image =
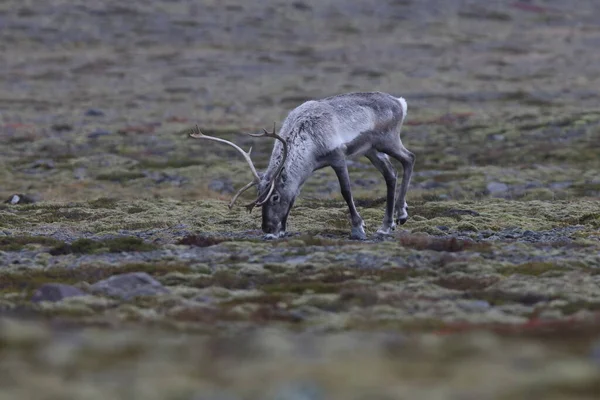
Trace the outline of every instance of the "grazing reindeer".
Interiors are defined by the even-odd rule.
[[[354,239],[366,239],[363,220],[356,209],[351,192],[351,186],[345,159],[365,155],[384,177],[387,188],[386,208],[383,224],[377,233],[388,234],[396,227],[393,217],[396,206],[396,222],[402,224],[408,219],[407,204],[405,199],[416,157],[402,145],[400,131],[407,112],[407,103],[402,97],[397,98],[385,93],[374,92],[369,93],[350,93],[304,103],[290,112],[278,133],[265,131],[260,134],[249,134],[255,137],[267,137],[276,139],[267,170],[262,175],[257,172],[248,153],[233,143],[219,138],[207,136],[201,133],[197,126],[189,132],[191,137],[216,141],[230,145],[240,152],[248,163],[254,179],[236,193],[229,204],[230,209],[241,193],[253,186],[258,188],[258,198],[245,206],[250,212],[254,206],[262,206],[262,229],[266,234],[266,238],[275,238],[285,235],[287,217],[303,185],[312,172],[330,165],[337,175],[343,197],[349,208],[352,227],[350,236]],[[397,173],[387,156],[395,158],[403,165],[403,176],[398,198],[395,202]]]

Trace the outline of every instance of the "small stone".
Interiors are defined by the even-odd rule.
[[[49,159],[40,159],[38,160],[37,160],[31,164],[31,168],[37,169],[41,169],[50,170],[55,168],[55,165],[53,160]]]
[[[87,170],[84,168],[76,168],[73,172],[74,178],[78,180],[82,180],[86,178],[87,176]]]
[[[88,109],[85,113],[85,116],[104,116],[105,114],[102,110],[91,108],[92,109]]]
[[[487,186],[487,190],[491,196],[499,196],[503,195],[507,192],[509,188],[506,184],[499,182],[489,182]]]
[[[87,134],[88,138],[93,138],[91,139],[97,138],[103,136],[111,135],[112,133],[111,131],[103,129],[97,129]]]
[[[208,186],[210,190],[223,194],[230,194],[234,192],[234,188],[230,180],[226,178],[222,179],[214,179],[210,182]]]
[[[550,189],[557,190],[563,190],[569,188],[574,183],[571,181],[566,181],[562,182],[558,182],[552,183],[549,185]]]
[[[36,201],[32,198],[26,195],[22,194],[13,194],[3,203],[8,204],[30,204],[35,202]]]
[[[377,184],[379,182],[375,179],[365,179],[359,178],[354,181],[355,186],[364,187],[366,188],[371,187]]]
[[[324,391],[320,386],[313,382],[307,381],[301,382],[292,382],[279,386],[271,392],[272,394],[266,397],[270,400],[322,400],[326,399]]]
[[[70,131],[73,129],[73,126],[69,124],[65,123],[56,123],[51,126],[51,129],[57,132]]]
[[[196,394],[190,399],[193,400],[240,400],[240,398],[235,395],[230,393],[224,392],[211,391],[211,392]]]
[[[600,367],[600,341],[599,339],[592,347],[590,354],[592,361],[593,362]]]
[[[73,286],[59,283],[48,283],[43,285],[35,291],[31,299],[32,302],[43,302],[41,301],[57,302],[70,297],[84,296],[88,294]]]
[[[152,296],[171,292],[148,274],[144,272],[135,272],[116,275],[97,282],[90,286],[90,291],[113,297],[118,297],[126,301],[138,296]]]
[[[474,300],[472,301],[466,301],[459,303],[459,306],[463,309],[467,311],[474,312],[481,312],[489,310],[491,307],[490,303],[486,301],[482,300]]]

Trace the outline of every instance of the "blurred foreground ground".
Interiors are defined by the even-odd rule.
[[[0,399],[401,399],[593,399],[600,390],[600,63],[600,6],[596,1],[479,2],[471,1],[216,1],[10,1],[0,3],[0,196],[25,193],[36,203],[0,206]],[[369,242],[349,242],[347,212],[333,171],[319,170],[306,185],[289,219],[290,237],[267,243],[260,238],[260,213],[226,209],[231,194],[251,177],[242,159],[230,148],[189,139],[177,132],[192,125],[250,148],[258,166],[265,167],[273,143],[251,139],[238,134],[268,128],[305,100],[344,92],[378,90],[406,97],[410,110],[401,137],[418,158],[409,196],[410,220],[386,240],[373,236],[383,217],[385,183],[365,158],[348,163],[357,201],[369,231]],[[36,302],[36,290],[46,283],[63,283],[80,295],[56,302]]]

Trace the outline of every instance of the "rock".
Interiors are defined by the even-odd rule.
[[[103,129],[96,129],[88,134],[87,137],[92,139],[97,138],[103,136],[111,135],[112,133],[111,131]]]
[[[73,174],[74,178],[78,180],[82,180],[86,178],[87,176],[87,170],[84,168],[76,168],[75,170],[74,168]]]
[[[592,360],[596,365],[600,367],[600,340],[599,340],[594,344],[593,344],[590,352],[590,356]]]
[[[43,285],[35,291],[31,299],[32,302],[43,302],[41,301],[57,302],[69,297],[86,296],[87,294],[81,290],[73,286],[65,284],[57,283],[48,283]]]
[[[146,172],[146,176],[151,179],[154,183],[159,184],[167,182],[177,186],[180,186],[187,182],[187,178],[181,177],[182,176],[168,174],[162,171],[155,171],[153,172]]]
[[[41,169],[50,170],[55,168],[55,165],[53,160],[49,159],[40,159],[35,161],[31,164],[31,168],[36,169]]]
[[[446,216],[459,216],[463,215],[476,216],[481,215],[477,212],[472,210],[466,209],[449,209],[443,214]]]
[[[500,182],[491,182],[487,184],[487,190],[491,196],[496,197],[500,197],[504,195],[508,192],[509,187],[505,184]]]
[[[556,182],[552,183],[549,185],[550,189],[555,190],[563,190],[568,188],[572,186],[573,182],[571,181],[565,181],[563,182]]]
[[[239,397],[233,394],[225,392],[209,391],[211,392],[196,394],[190,400],[241,400]]]
[[[95,117],[104,116],[105,114],[102,110],[91,108],[92,109],[88,109],[85,113],[85,116],[93,116]]]
[[[70,131],[74,128],[73,127],[71,124],[65,123],[56,123],[51,126],[51,129],[57,132]]]
[[[360,178],[354,181],[354,185],[357,186],[365,188],[371,187],[377,184],[378,184],[378,180],[373,178],[364,179]]]
[[[459,307],[465,310],[465,311],[474,312],[481,312],[489,310],[491,307],[490,303],[484,300],[473,300],[469,301],[464,301],[459,303]]]
[[[90,290],[95,293],[106,295],[112,297],[118,297],[124,300],[129,300],[138,296],[152,296],[171,292],[148,274],[144,272],[135,272],[116,275],[97,282],[90,286]]]
[[[9,204],[30,204],[36,202],[33,198],[23,194],[14,194],[9,197],[4,203]]]
[[[315,382],[305,381],[300,382],[292,382],[281,385],[271,392],[267,398],[270,400],[323,400],[326,398],[324,390]]]
[[[223,194],[230,194],[234,193],[234,188],[230,180],[226,178],[222,178],[224,179],[214,179],[210,182],[208,186],[210,190]]]

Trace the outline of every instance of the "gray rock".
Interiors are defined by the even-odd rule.
[[[552,183],[549,185],[550,189],[557,190],[563,190],[568,188],[572,186],[573,182],[571,181],[565,181],[563,182],[558,182]]]
[[[266,397],[270,400],[322,400],[326,399],[325,392],[317,383],[308,381],[303,381],[299,382],[292,382],[279,386],[271,392],[271,395]]]
[[[70,131],[74,128],[73,127],[71,124],[65,123],[56,123],[51,126],[52,129],[57,132]]]
[[[33,169],[37,169],[50,170],[55,168],[55,165],[53,160],[49,159],[40,159],[35,161],[31,164],[31,168]]]
[[[156,171],[152,172],[147,172],[146,175],[149,178],[155,182],[153,183],[160,184],[166,182],[171,183],[177,186],[180,186],[186,182],[187,182],[187,178],[181,177],[182,176],[168,174],[162,171]]]
[[[470,301],[464,301],[459,303],[459,307],[460,307],[466,311],[473,312],[481,312],[489,310],[491,306],[488,301],[480,300],[474,300]]]
[[[208,184],[209,189],[215,192],[223,194],[230,194],[234,193],[234,188],[232,183],[229,179],[225,178],[221,179],[214,179]]]
[[[598,340],[594,345],[593,343],[590,353],[590,357],[593,363],[600,367],[600,340]]]
[[[487,190],[491,196],[498,197],[496,196],[501,196],[505,195],[508,191],[509,189],[508,185],[505,184],[500,182],[491,182],[487,184]]]
[[[112,297],[117,297],[125,300],[129,300],[135,297],[142,296],[152,296],[165,293],[169,293],[169,290],[145,272],[135,272],[116,275],[97,282],[90,286],[90,290],[95,293],[106,295]]]
[[[9,204],[28,204],[36,202],[33,198],[27,195],[19,193],[20,194],[14,194],[9,197],[4,203]]]
[[[87,294],[81,290],[73,286],[59,283],[48,283],[43,285],[35,291],[31,299],[32,302],[43,302],[41,301],[57,302],[69,297],[86,296]]]
[[[360,178],[355,180],[354,181],[355,186],[364,187],[366,188],[371,187],[378,184],[379,183],[377,179],[371,178],[364,179]]]
[[[97,129],[87,134],[88,138],[95,138],[103,136],[111,135],[112,133],[111,131],[103,129]]]
[[[92,109],[88,109],[85,113],[85,116],[104,116],[105,114],[102,110],[91,108]]]
[[[74,178],[78,180],[82,180],[86,178],[87,176],[87,170],[84,168],[76,168],[73,172]]]
[[[208,393],[195,394],[190,400],[241,400],[239,397],[233,394],[225,392],[220,392],[212,391]]]

